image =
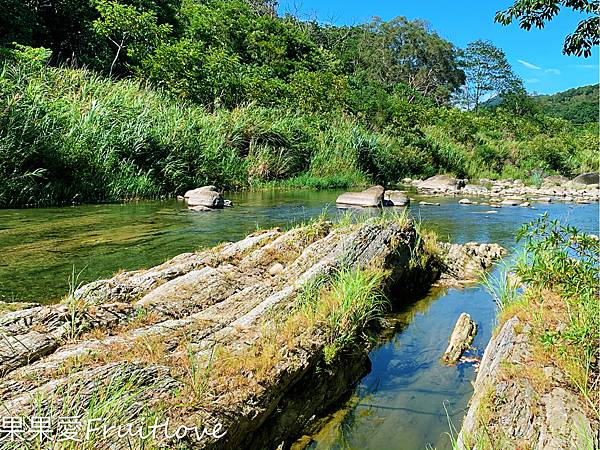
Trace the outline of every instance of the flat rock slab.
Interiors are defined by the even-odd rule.
[[[378,207],[383,205],[384,188],[381,186],[374,186],[360,192],[347,192],[339,196],[335,202],[339,205],[344,205],[364,207]]]

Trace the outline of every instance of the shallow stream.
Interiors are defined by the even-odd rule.
[[[93,205],[59,208],[0,210],[0,300],[55,302],[67,293],[71,272],[80,273],[77,283],[108,277],[117,271],[150,267],[178,254],[226,241],[238,240],[258,228],[289,225],[306,221],[326,210],[331,215],[339,214],[334,203],[339,191],[270,191],[227,195],[236,207],[208,213],[191,213],[178,201],[149,201],[111,205]],[[341,449],[406,450],[430,448],[450,449],[448,418],[458,429],[472,391],[471,383],[475,374],[473,366],[469,364],[447,367],[438,363],[454,324],[461,312],[468,312],[478,324],[479,330],[474,343],[476,356],[482,353],[494,327],[496,311],[492,299],[481,286],[460,289],[433,289],[426,298],[407,306],[390,317],[396,325],[396,331],[374,348],[371,354],[372,370],[360,383],[348,404],[334,414],[320,433],[311,437],[310,449]],[[506,207],[495,210],[483,205],[457,205],[458,198],[428,198],[412,194],[417,200],[410,208],[411,214],[446,240],[454,242],[496,242],[509,249],[515,249],[514,235],[521,225],[545,212],[591,233],[598,233],[598,204],[580,205],[558,203],[534,204],[534,208]],[[441,206],[418,206],[418,200],[441,202]]]

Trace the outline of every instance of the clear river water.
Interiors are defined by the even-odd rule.
[[[332,215],[339,214],[334,203],[339,191],[270,191],[227,195],[236,207],[208,213],[189,212],[183,204],[174,200],[35,209],[0,210],[0,301],[35,301],[49,303],[58,301],[68,290],[69,277],[73,270],[80,274],[78,283],[109,276],[120,269],[129,270],[153,266],[180,253],[239,239],[256,229],[300,223],[320,214],[325,210]],[[451,423],[458,429],[472,391],[471,382],[476,374],[473,365],[443,366],[438,362],[460,312],[468,312],[478,324],[479,330],[474,342],[476,357],[481,355],[495,324],[496,309],[491,297],[480,285],[458,289],[433,289],[427,297],[407,305],[389,317],[397,327],[371,351],[372,371],[361,380],[350,400],[332,415],[321,431],[308,439],[310,449],[371,449],[375,450],[450,449]],[[534,208],[506,207],[489,212],[489,206],[457,204],[458,198],[428,198],[413,194],[417,200],[410,208],[411,214],[446,240],[454,242],[496,242],[509,249],[515,249],[514,234],[523,223],[534,219],[544,212],[588,232],[598,233],[598,204],[580,205],[558,203],[534,204]],[[418,206],[419,199],[440,202],[442,206]]]

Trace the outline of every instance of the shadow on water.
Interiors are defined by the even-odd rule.
[[[80,282],[109,276],[120,269],[131,270],[152,266],[178,254],[226,241],[238,240],[256,229],[300,223],[321,214],[325,208],[333,215],[337,214],[334,203],[339,191],[309,191],[271,192],[231,194],[235,207],[208,213],[193,213],[176,201],[137,202],[118,205],[100,205],[22,210],[0,210],[0,300],[55,301],[67,292],[68,279],[74,265],[77,271],[85,268]],[[372,370],[361,381],[347,404],[335,413],[319,433],[311,438],[310,449],[422,449],[429,445],[438,449],[450,449],[448,416],[458,429],[472,391],[471,382],[475,375],[473,365],[443,366],[439,362],[454,324],[461,312],[468,312],[478,324],[479,330],[474,342],[476,355],[481,355],[493,329],[496,312],[492,300],[481,286],[473,286],[462,289],[434,290],[426,297],[389,316],[396,327],[371,351]],[[419,206],[415,201],[410,208],[411,214],[446,239],[456,242],[496,242],[510,249],[515,248],[514,235],[522,223],[535,219],[544,212],[589,232],[598,233],[598,205],[538,204],[533,208],[502,208],[491,212],[488,206],[459,206],[456,198],[435,198],[440,206]]]

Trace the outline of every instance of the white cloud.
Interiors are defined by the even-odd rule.
[[[520,60],[516,60],[524,66],[530,69],[539,70],[543,69],[542,68],[524,60],[518,59]]]
[[[557,69],[549,68],[551,69],[546,69],[545,72],[546,73],[557,75],[560,75],[561,73],[561,71]]]
[[[597,64],[577,64],[579,65],[575,65],[575,67],[585,69],[596,69],[596,71],[599,67],[599,65]]]
[[[535,83],[539,83],[540,81],[540,79],[536,78],[533,78],[525,80],[526,83],[534,84]]]

